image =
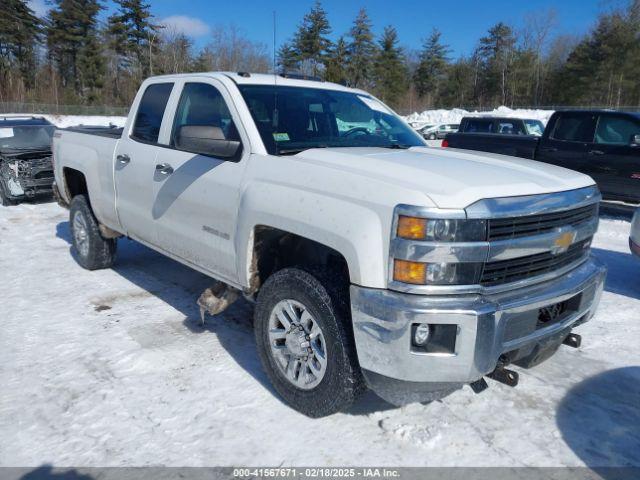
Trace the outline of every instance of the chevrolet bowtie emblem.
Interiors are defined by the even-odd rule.
[[[554,254],[562,253],[566,251],[573,243],[575,239],[576,235],[576,231],[570,231],[561,234],[556,238],[553,245],[552,252]]]

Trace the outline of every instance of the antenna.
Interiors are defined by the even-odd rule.
[[[278,130],[279,118],[277,99],[278,101],[277,84],[277,71],[276,48],[276,12],[274,9],[273,14],[273,65],[274,87],[274,106],[272,122],[273,133],[277,134]],[[275,143],[275,147],[276,155],[278,155],[278,141],[274,137]],[[278,135],[273,135],[275,137]]]

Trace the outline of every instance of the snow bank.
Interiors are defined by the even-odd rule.
[[[491,111],[485,111],[481,112],[477,111],[470,112],[466,110],[457,108],[451,109],[426,110],[421,113],[414,112],[414,113],[404,117],[406,121],[413,124],[459,123],[463,116],[471,116],[488,115],[535,119],[540,119],[545,125],[554,110],[524,109],[512,109],[505,106],[501,106]]]
[[[119,116],[99,116],[77,115],[43,115],[35,114],[33,115],[43,117],[58,127],[63,128],[80,125],[103,126],[108,126],[111,124],[121,127],[123,127],[127,117]],[[23,116],[26,114],[2,114],[2,116],[10,116],[14,115]]]

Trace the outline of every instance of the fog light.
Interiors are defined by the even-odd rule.
[[[417,325],[414,332],[414,343],[419,346],[424,346],[428,342],[430,335],[430,325],[425,323]]]

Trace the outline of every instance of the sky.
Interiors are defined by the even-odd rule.
[[[333,32],[330,36],[334,39],[348,31],[353,20],[362,6],[366,7],[373,24],[375,34],[379,34],[386,25],[394,25],[398,31],[400,43],[407,48],[419,49],[423,39],[428,36],[434,27],[442,31],[442,40],[450,46],[452,58],[468,54],[473,51],[479,38],[495,23],[502,21],[517,28],[523,26],[525,15],[554,8],[557,13],[557,31],[563,34],[579,35],[588,31],[594,24],[598,13],[627,2],[623,0],[408,0],[374,0],[354,2],[346,0],[323,0],[322,4],[327,13]],[[251,0],[222,1],[218,0],[147,0],[156,18],[191,37],[197,47],[206,45],[212,26],[233,24],[240,28],[249,39],[265,44],[270,52],[273,42],[273,12],[276,11],[276,40],[278,45],[292,36],[297,26],[313,4],[313,0],[281,0],[277,1]],[[45,0],[30,0],[31,7],[41,16],[50,7]],[[108,8],[101,14],[105,18],[113,11],[110,0],[101,0]]]

